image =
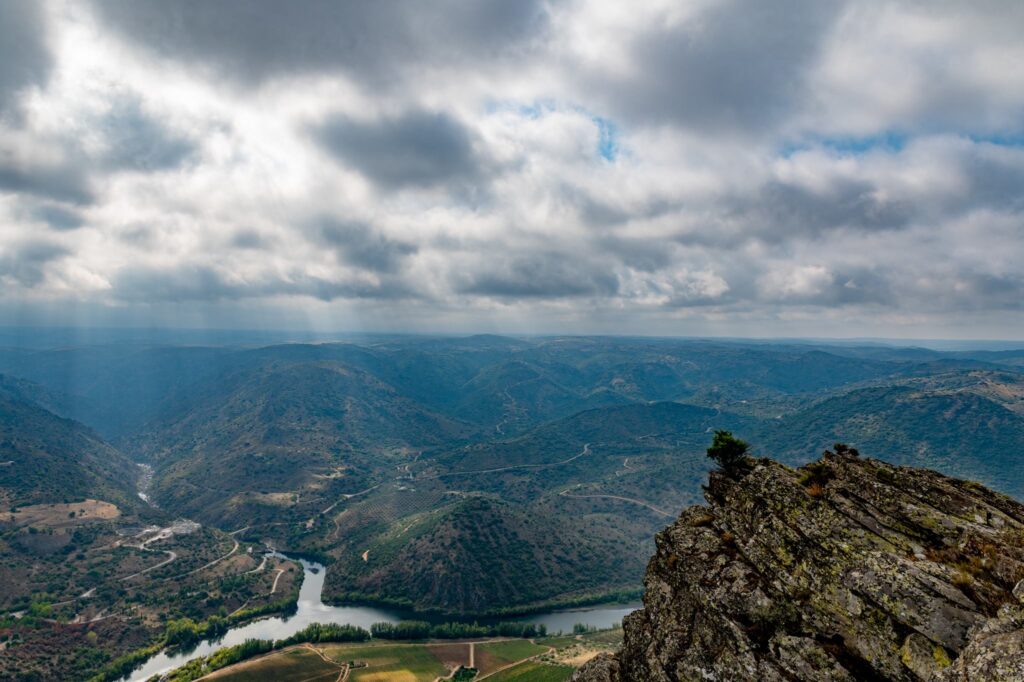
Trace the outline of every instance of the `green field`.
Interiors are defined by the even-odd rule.
[[[353,682],[432,682],[436,677],[447,675],[449,671],[427,646],[414,644],[394,645],[329,645],[322,648],[330,658],[340,662],[355,661],[366,663],[366,667],[353,669],[348,679]]]
[[[538,655],[547,651],[548,647],[537,645],[527,640],[507,640],[477,644],[475,648],[475,663],[482,676],[515,662]]]
[[[543,664],[528,661],[498,673],[488,678],[489,682],[563,682],[571,676],[574,669],[569,666]]]
[[[313,651],[305,648],[295,648],[234,666],[218,672],[207,678],[219,682],[260,682],[266,680],[275,680],[275,682],[301,682],[313,679],[334,679],[340,672],[339,666],[326,661]]]
[[[561,649],[579,643],[575,636],[569,635],[561,636],[549,637],[538,640],[543,645],[557,649]]]
[[[621,646],[623,639],[623,631],[620,627],[614,629],[601,631],[582,635],[585,641],[609,645],[615,647]]]

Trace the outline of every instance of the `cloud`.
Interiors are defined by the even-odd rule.
[[[46,223],[52,228],[60,231],[73,230],[79,228],[84,224],[84,220],[79,212],[57,205],[45,204],[36,208],[32,213],[33,217]]]
[[[327,301],[350,298],[369,299],[414,298],[413,293],[398,282],[360,278],[330,279],[299,271],[284,274],[260,273],[255,276],[244,278],[209,265],[181,265],[168,267],[129,266],[119,271],[113,279],[113,295],[120,300],[131,302],[160,302],[183,303],[229,301],[301,296]]]
[[[755,3],[733,0],[713,3],[697,3],[699,10],[684,18],[662,20],[630,36],[627,50],[628,68],[609,72],[593,70],[585,76],[590,89],[603,94],[611,108],[628,121],[683,125],[693,129],[719,133],[739,132],[760,134],[782,122],[807,92],[808,80],[831,25],[839,18],[843,3],[838,0],[787,0],[781,3]]]
[[[448,114],[423,111],[411,111],[394,118],[385,117],[371,122],[362,122],[339,116],[331,118],[314,128],[314,138],[337,160],[357,170],[383,189],[392,190],[408,187],[430,187],[478,180],[484,166],[476,154],[472,137],[468,130]]]
[[[24,89],[33,85],[42,85],[50,75],[53,61],[46,42],[48,28],[43,13],[43,4],[36,2],[26,2],[13,1],[0,3],[0,116],[10,112],[18,100],[18,96]]]
[[[24,138],[5,139],[0,134],[0,193],[4,192],[31,195],[77,204],[86,204],[93,201],[94,194],[88,174],[78,159],[68,156],[66,150],[51,145],[39,144]]]
[[[589,263],[565,254],[551,253],[539,249],[528,256],[491,260],[486,268],[473,273],[456,275],[456,290],[461,293],[500,298],[558,298],[590,296],[609,296],[617,293],[619,286],[618,278],[597,263]]]
[[[393,273],[398,269],[404,257],[417,252],[417,246],[413,244],[397,241],[375,232],[367,225],[359,222],[344,222],[329,218],[323,218],[319,223],[317,230],[318,236],[322,243],[336,250],[340,259],[344,262],[364,269],[387,273]]]
[[[15,245],[8,249],[0,252],[0,280],[6,279],[22,286],[30,288],[39,285],[45,278],[45,269],[48,264],[64,257],[70,253],[68,249],[56,243],[38,240],[34,240]]]
[[[94,1],[86,10],[57,3],[7,3],[0,6],[0,51],[21,45],[0,71],[0,310],[79,306],[132,323],[175,323],[182,319],[251,324],[382,325],[389,328],[745,334],[1024,334],[1020,264],[1024,258],[1024,72],[1013,67],[1024,59],[1024,10],[1000,1],[830,0],[608,3],[600,0],[301,2],[284,10],[266,0]]]
[[[201,0],[171,0],[163,2],[136,2],[132,0],[101,0],[92,4],[102,21],[131,43],[172,60],[186,62],[201,72],[210,70],[248,86],[296,74],[340,72],[360,82],[378,87],[404,80],[408,73],[435,65],[470,64],[500,57],[543,28],[545,20],[543,5],[535,0],[509,3],[502,0],[441,0],[427,4],[413,0],[385,0],[381,2],[335,2],[331,0],[303,0],[291,3],[286,12],[273,0],[227,0],[212,3]]]
[[[176,134],[144,110],[138,98],[129,97],[116,100],[101,120],[98,129],[103,138],[105,150],[101,155],[102,161],[113,170],[131,170],[149,172],[176,168],[194,156],[198,150],[196,144],[184,136]]]

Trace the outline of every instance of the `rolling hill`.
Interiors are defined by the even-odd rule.
[[[617,589],[634,588],[642,563],[636,555],[620,556],[623,544],[634,544],[628,534],[614,527],[598,533],[583,520],[566,515],[554,516],[474,494],[420,518],[405,528],[379,537],[366,548],[366,555],[351,554],[330,566],[325,594],[336,600],[369,600],[455,613],[479,613],[514,610],[551,601],[602,595]]]
[[[6,508],[10,506],[78,501],[89,498],[108,501],[123,507],[138,504],[133,490],[138,469],[125,455],[108,444],[86,427],[74,421],[60,417],[21,396],[27,388],[22,383],[17,391],[11,390],[9,383],[0,384],[0,505]]]
[[[474,428],[423,408],[364,371],[330,362],[289,363],[279,362],[230,376],[208,388],[178,414],[169,415],[132,440],[132,450],[154,463],[158,471],[153,492],[160,504],[214,524],[245,518],[247,514],[286,513],[297,504],[311,504],[331,494],[354,491],[419,450],[456,442],[473,434]]]
[[[975,480],[1019,498],[1024,497],[1024,416],[972,390],[924,389],[912,386],[885,386],[860,389],[824,400],[804,410],[775,421],[754,439],[765,452],[791,462],[809,461],[835,442],[845,442],[895,464],[934,468],[948,475]]]

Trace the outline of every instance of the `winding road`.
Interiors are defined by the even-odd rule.
[[[671,518],[675,515],[658,508],[644,501],[617,495],[605,494],[590,494],[580,495],[570,494],[567,490],[560,493],[561,496],[577,499],[594,498],[600,498],[611,499],[636,504],[644,507],[660,515]]]
[[[480,470],[449,472],[422,477],[417,480],[428,480],[456,476],[494,473],[519,469],[534,469],[561,466],[572,462],[590,453],[590,443],[585,443],[580,453],[562,461],[542,464],[524,464]]]
[[[239,548],[240,544],[237,539],[232,538],[234,545],[232,549],[226,554],[200,567],[168,579],[177,579],[195,574],[215,565],[233,555]]]
[[[164,561],[157,564],[120,579],[122,582],[137,577],[173,562],[178,558],[177,553],[171,550],[152,550],[145,547],[145,543],[141,544],[138,548],[148,552],[162,552],[170,556]]]

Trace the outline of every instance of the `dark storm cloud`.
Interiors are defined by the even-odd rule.
[[[923,285],[918,293],[923,299],[919,305],[946,311],[970,311],[979,309],[979,301],[984,301],[986,308],[994,310],[1019,311],[1024,309],[1024,276],[1017,274],[996,274],[968,268],[959,268],[951,271],[946,276]]]
[[[525,39],[535,37],[546,21],[540,0],[440,0],[428,3],[417,0],[366,0],[350,2],[331,0],[303,0],[285,3],[269,0],[99,0],[92,4],[104,22],[140,47],[193,65],[251,85],[278,76],[340,70],[361,81],[380,85],[400,78],[403,71],[438,64],[467,63],[502,56]]]
[[[56,205],[42,205],[32,211],[32,216],[36,219],[47,223],[51,228],[61,231],[73,230],[80,227],[84,224],[84,220],[80,214],[76,211]]]
[[[208,265],[180,265],[162,268],[130,267],[120,270],[113,279],[113,291],[116,298],[128,301],[203,302],[281,296],[307,296],[326,301],[343,298],[354,299],[385,299],[414,297],[413,293],[401,282],[392,280],[378,281],[331,281],[296,270],[290,277],[269,276],[250,279],[234,278]]]
[[[15,155],[7,152],[0,145],[0,192],[21,193],[78,204],[87,204],[95,200],[89,179],[83,167],[71,162],[48,163],[32,159],[19,158]]]
[[[767,182],[750,208],[754,224],[760,218],[769,229],[765,231],[764,237],[771,240],[784,240],[800,235],[816,235],[828,230],[847,228],[864,231],[896,229],[906,226],[914,216],[914,207],[901,202],[885,199],[879,187],[870,182],[844,179],[836,181],[827,189],[815,191],[801,185],[778,181]]]
[[[596,242],[601,251],[619,260],[629,267],[642,272],[652,272],[669,266],[672,261],[672,245],[656,239],[644,239],[609,236],[600,239]]]
[[[0,3],[0,116],[9,111],[16,102],[19,91],[28,86],[45,82],[49,75],[52,65],[50,53],[45,43],[47,29],[43,15],[43,4],[34,0],[8,0]]]
[[[1018,212],[1024,211],[1024,149],[1005,150],[986,144],[979,149],[973,146],[962,155],[963,161],[961,167],[965,177],[969,179],[970,187],[960,208],[969,209],[981,207]]]
[[[9,278],[28,289],[37,286],[45,279],[44,269],[47,264],[69,255],[68,249],[57,244],[41,241],[32,241],[12,247],[9,251],[0,252],[0,278]]]
[[[396,271],[404,257],[418,252],[416,245],[394,240],[374,232],[370,226],[359,222],[345,222],[325,217],[313,230],[322,243],[335,250],[341,260],[351,265],[368,270],[390,273]]]
[[[87,150],[80,139],[72,133],[63,133],[57,136],[42,136],[20,144],[6,141],[0,135],[0,192],[30,195],[73,204],[91,204],[97,200],[95,187],[102,186],[97,181],[107,174],[125,171],[154,172],[179,167],[196,155],[197,147],[193,141],[172,131],[142,108],[137,100],[130,98],[116,98],[107,113],[100,117],[90,131],[101,144],[103,149]]]
[[[195,154],[196,146],[193,141],[174,133],[144,110],[135,98],[125,98],[116,101],[102,121],[101,128],[108,150],[103,158],[106,165],[113,170],[132,170],[146,172],[164,170],[178,167]]]
[[[645,220],[654,219],[677,210],[681,207],[681,201],[673,197],[654,196],[648,197],[636,205],[617,205],[605,197],[597,196],[581,188],[567,185],[560,191],[565,200],[574,206],[585,224],[600,227],[616,226],[634,220]]]
[[[456,277],[455,289],[461,293],[481,295],[502,298],[560,298],[590,296],[611,296],[617,294],[619,282],[615,274],[598,264],[572,258],[562,254],[539,251],[528,256],[520,256],[502,261],[496,257],[488,263],[488,269]]]
[[[784,0],[780,2],[750,2],[733,0],[708,4],[707,9],[678,26],[655,26],[634,38],[630,50],[634,68],[627,78],[609,78],[604,73],[590,72],[588,79],[598,93],[607,93],[610,106],[629,120],[648,123],[669,123],[706,131],[762,131],[790,114],[805,91],[807,73],[814,65],[828,28],[835,21],[842,7],[840,0]]]
[[[357,121],[344,117],[335,117],[314,128],[314,137],[329,153],[344,164],[357,170],[383,189],[397,189],[408,186],[423,187],[475,181],[483,172],[483,167],[475,152],[471,135],[463,125],[447,114],[422,111],[412,111],[395,118],[383,118],[368,122]]]

